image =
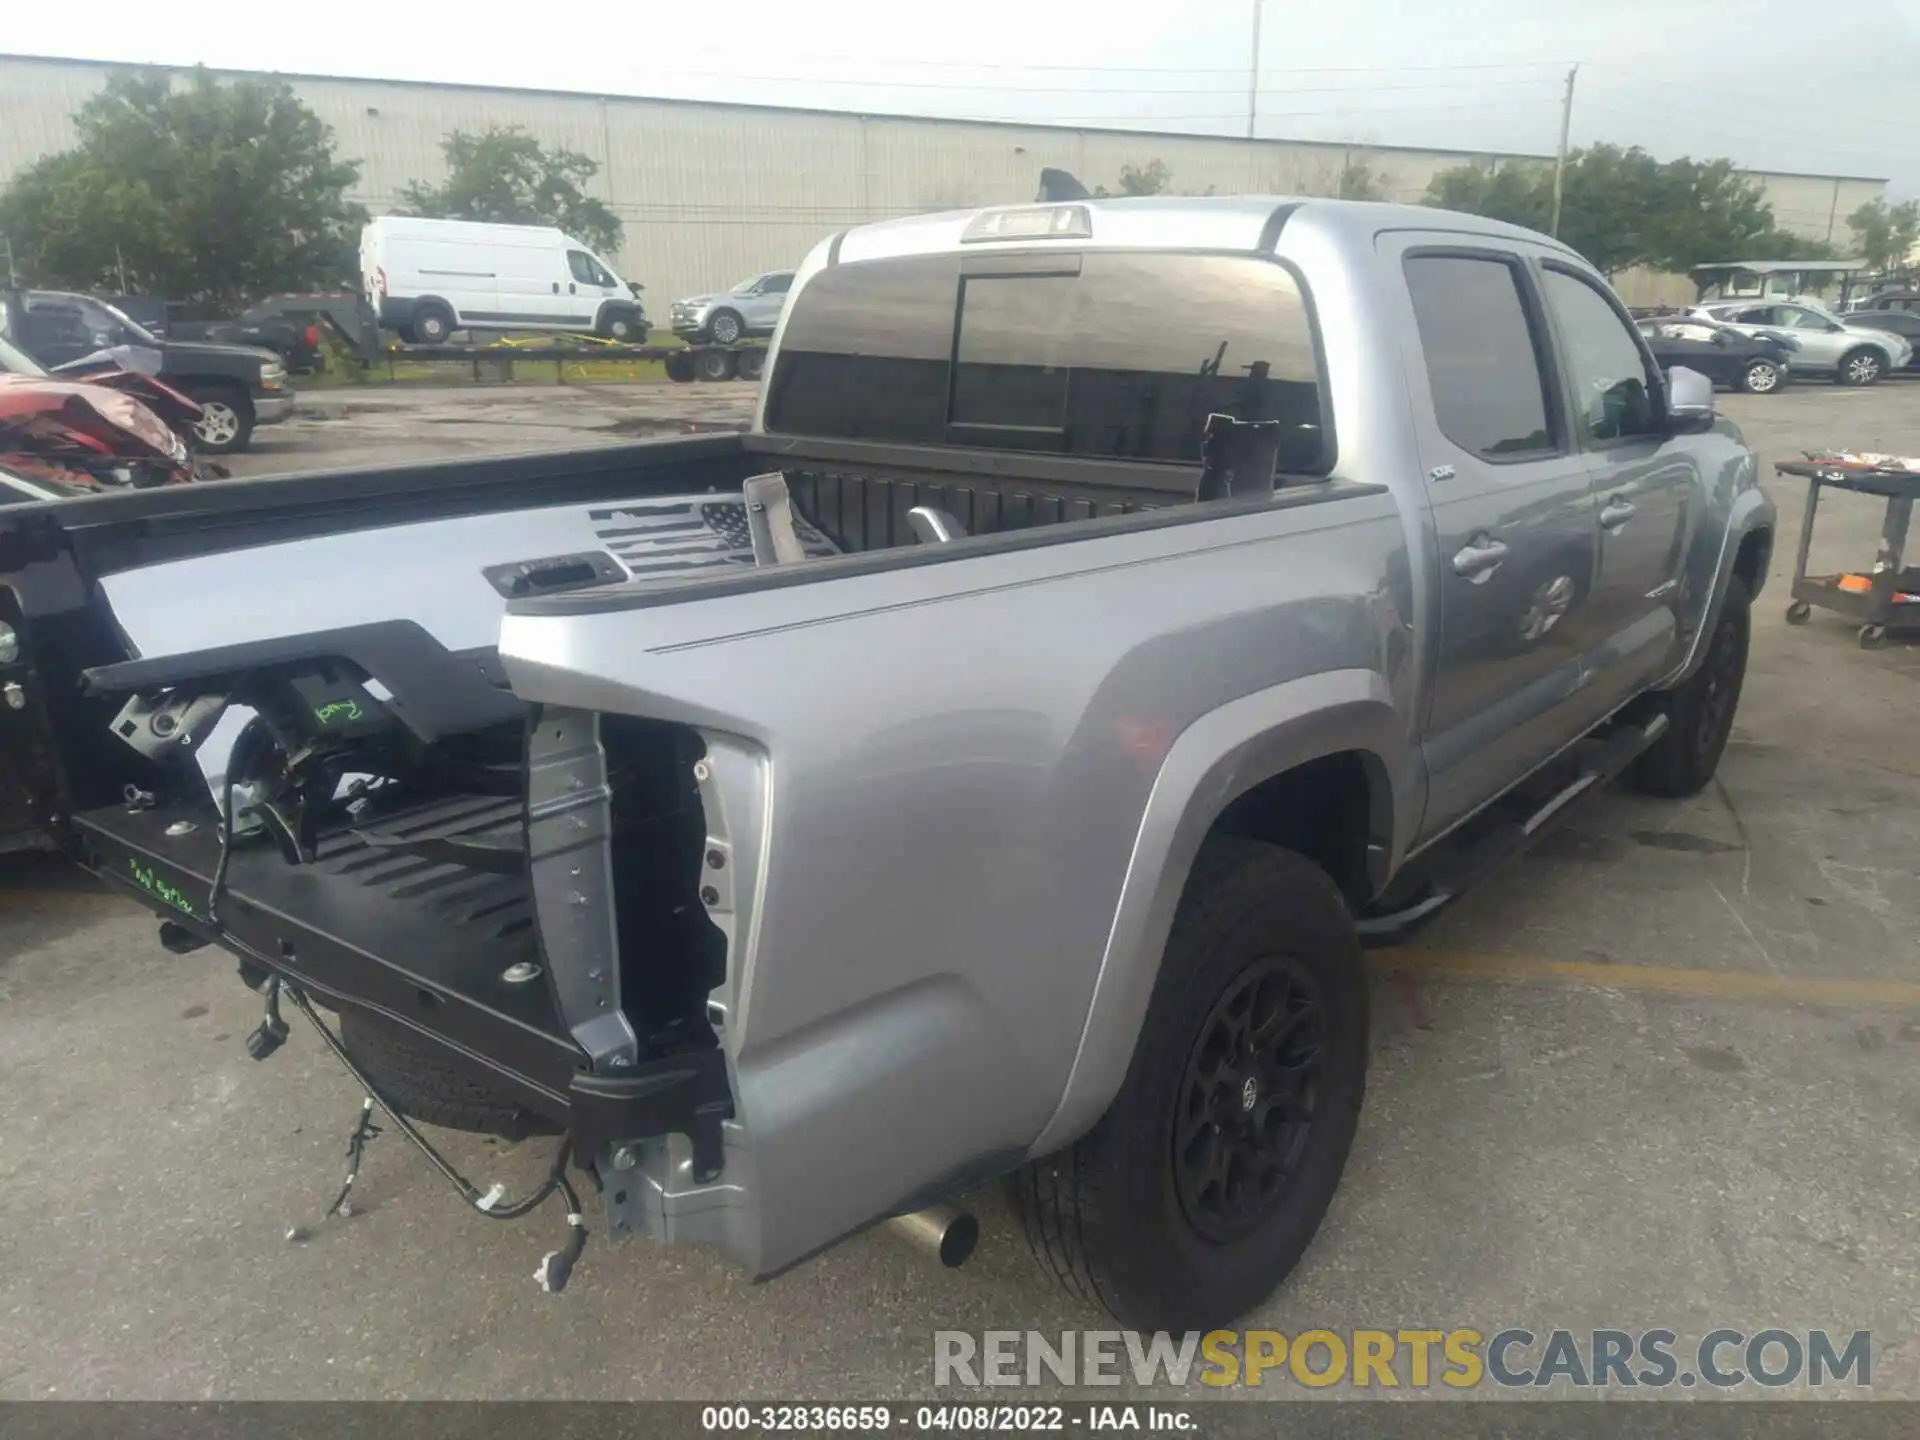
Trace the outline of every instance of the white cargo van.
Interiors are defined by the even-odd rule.
[[[635,286],[627,283],[586,245],[555,228],[383,215],[372,220],[361,232],[360,260],[364,291],[383,324],[420,343],[440,343],[461,329],[524,330],[591,333],[627,343],[643,343],[649,326]]]

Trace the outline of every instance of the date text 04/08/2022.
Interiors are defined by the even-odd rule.
[[[1184,1409],[1149,1404],[1039,1405],[922,1405],[911,1410],[883,1405],[710,1405],[701,1411],[701,1430],[709,1432],[795,1432],[878,1433],[888,1431],[994,1433],[1080,1430],[1185,1433],[1195,1428],[1191,1415]]]

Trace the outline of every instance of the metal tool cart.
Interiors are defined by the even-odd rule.
[[[1920,498],[1920,461],[1888,455],[1809,455],[1806,460],[1777,462],[1776,472],[1808,479],[1808,491],[1786,618],[1789,624],[1805,624],[1814,606],[1833,611],[1859,624],[1858,641],[1862,648],[1875,649],[1884,644],[1890,629],[1920,630],[1920,570],[1903,570],[1903,556],[1914,499]],[[1821,490],[1826,486],[1882,498],[1886,503],[1878,555],[1870,572],[1809,576],[1807,564]]]

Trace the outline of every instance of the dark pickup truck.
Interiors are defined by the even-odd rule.
[[[0,326],[17,345],[50,371],[59,371],[107,351],[124,367],[144,370],[194,399],[203,411],[194,431],[199,449],[219,455],[246,450],[256,427],[287,419],[296,402],[282,357],[270,350],[234,344],[162,339],[111,305],[83,294],[29,289],[0,297]]]

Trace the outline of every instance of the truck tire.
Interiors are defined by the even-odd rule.
[[[728,350],[715,348],[706,348],[695,353],[694,360],[696,374],[699,380],[707,382],[723,382],[733,378],[736,366],[736,353]]]
[[[244,451],[249,445],[255,422],[252,403],[244,389],[237,385],[208,381],[185,387],[188,396],[202,407],[202,418],[192,426],[197,450],[209,454],[226,454]]]
[[[1178,909],[1129,1070],[1111,1106],[1090,1132],[1066,1150],[1030,1164],[1013,1178],[1014,1204],[1036,1259],[1071,1294],[1099,1305],[1128,1327],[1182,1332],[1223,1326],[1269,1296],[1299,1261],[1329,1206],[1353,1139],[1364,1093],[1368,1043],[1368,998],[1356,928],[1342,894],[1324,871],[1295,852],[1236,838],[1216,838],[1203,848]]]
[[[644,344],[646,330],[637,313],[630,309],[620,308],[610,308],[603,315],[597,328],[601,337],[622,344]]]
[[[1652,697],[1652,713],[1666,713],[1669,727],[1635,762],[1625,777],[1631,789],[1666,798],[1687,798],[1704,788],[1713,778],[1729,737],[1746,669],[1750,631],[1750,599],[1744,582],[1732,576],[1706,652],[1694,674],[1678,688]]]
[[[560,1127],[544,1116],[526,1111],[509,1095],[488,1084],[483,1071],[461,1065],[438,1048],[415,1038],[406,1028],[374,1012],[348,1007],[339,1014],[341,1042],[386,1100],[416,1121],[455,1130],[495,1135],[514,1141],[534,1135],[560,1133]]]

